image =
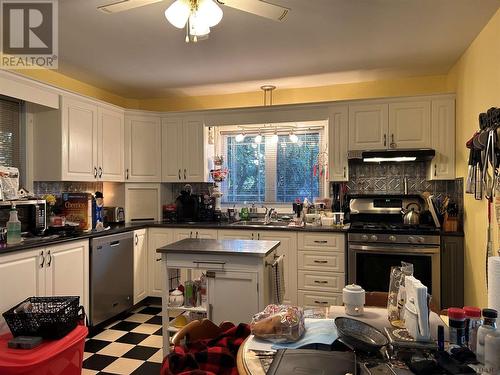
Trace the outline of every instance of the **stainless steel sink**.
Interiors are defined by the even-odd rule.
[[[244,221],[238,221],[231,224],[229,225],[234,226],[250,226],[257,227],[272,226],[283,227],[288,226],[288,222],[284,221],[272,221],[267,223],[263,221],[246,221],[242,220]]]

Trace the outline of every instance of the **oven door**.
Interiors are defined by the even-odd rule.
[[[414,276],[427,286],[430,295],[431,293],[434,305],[440,306],[440,247],[431,245],[427,246],[419,246],[409,245],[401,246],[389,244],[357,244],[350,243],[348,247],[348,255],[349,283],[354,283],[360,285],[367,291],[389,291],[390,271],[392,266],[401,266],[401,261],[412,263],[414,267]]]

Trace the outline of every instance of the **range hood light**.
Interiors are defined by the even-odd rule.
[[[372,162],[376,163],[385,162],[407,162],[416,161],[417,157],[369,157],[367,158],[363,158],[363,162]]]

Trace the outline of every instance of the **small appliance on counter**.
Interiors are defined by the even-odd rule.
[[[125,214],[124,209],[123,207],[113,206],[105,206],[103,209],[103,217],[104,223],[105,225],[112,224],[120,224],[125,222]]]
[[[0,227],[5,227],[8,220],[9,220],[11,208],[14,204],[18,213],[18,218],[21,223],[21,232],[24,234],[28,234],[36,236],[41,235],[46,231],[46,225],[47,205],[45,200],[16,200],[12,201],[0,201]]]
[[[197,221],[199,212],[199,203],[198,196],[192,193],[192,185],[186,184],[181,191],[175,202],[176,207],[177,221],[180,222],[188,222]]]
[[[365,299],[365,290],[360,286],[355,284],[351,284],[343,287],[343,302],[345,306],[345,310],[347,315],[354,316],[358,316],[363,315],[364,311]]]

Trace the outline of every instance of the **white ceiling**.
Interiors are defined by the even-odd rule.
[[[316,86],[396,77],[446,73],[481,30],[500,5],[500,0],[267,0],[293,9],[283,24],[223,6],[224,16],[220,24],[213,28],[208,40],[188,44],[184,43],[184,31],[175,28],[166,21],[163,12],[174,0],[169,0],[121,13],[107,15],[95,9],[109,0],[59,0],[60,72],[129,98],[145,98],[167,96],[173,94],[199,95],[236,92],[256,91],[263,82],[277,84],[279,88]]]

